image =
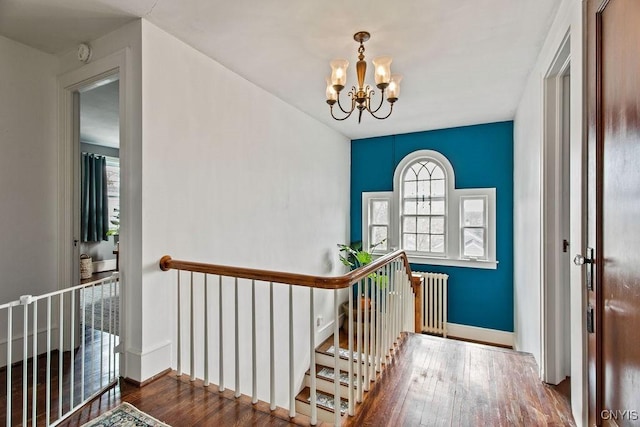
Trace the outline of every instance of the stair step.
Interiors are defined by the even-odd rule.
[[[333,368],[319,365],[316,365],[316,387],[317,391],[334,394],[335,388],[333,377]],[[340,394],[342,398],[348,398],[348,372],[344,371],[341,371]],[[304,385],[311,388],[311,376],[310,371],[306,371]],[[354,390],[356,386],[356,377],[354,374],[353,384]]]
[[[333,345],[325,351],[316,351],[316,363],[319,365],[325,366],[333,368],[335,366]],[[348,358],[348,349],[340,349],[339,365],[339,369],[343,371],[348,371],[348,367],[349,363]],[[357,352],[353,352],[354,364],[357,364],[358,361]],[[373,363],[374,358],[370,355],[369,360]],[[365,361],[363,359],[361,363],[364,367]],[[383,365],[385,362],[385,357],[382,360]]]
[[[318,377],[329,381],[334,382],[335,376],[334,369],[330,367],[321,367],[321,369],[317,370],[316,373]],[[347,385],[349,380],[348,372],[340,371],[339,380],[340,384]],[[356,378],[354,374],[353,381],[355,384]]]
[[[318,419],[324,422],[330,423],[334,421],[334,399],[333,395],[316,391],[317,411]],[[296,411],[304,415],[311,416],[310,390],[307,386],[296,396]],[[345,399],[340,399],[340,410],[341,416],[345,414],[348,409],[348,401]]]

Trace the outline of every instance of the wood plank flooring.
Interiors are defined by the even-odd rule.
[[[532,355],[501,348],[422,335],[408,334],[396,358],[391,362],[363,404],[358,405],[356,416],[344,418],[343,426],[575,426],[567,398],[552,387],[544,385],[537,377],[537,367]],[[123,402],[128,402],[158,419],[176,427],[191,426],[308,425],[308,417],[301,416],[290,419],[286,410],[279,409],[271,413],[266,402],[252,405],[248,397],[234,398],[231,390],[220,393],[216,386],[204,387],[201,381],[190,382],[188,376],[176,377],[175,373],[170,373],[142,388],[123,381],[60,425],[79,426]]]
[[[537,367],[532,355],[490,346],[421,335],[409,334],[402,347],[398,356],[385,370],[381,379],[360,407],[356,416],[347,419],[343,425],[350,426],[570,426],[575,425],[567,398],[552,387],[543,384],[538,378]]]

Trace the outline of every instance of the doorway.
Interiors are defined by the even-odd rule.
[[[79,245],[80,257],[83,263],[80,273],[81,283],[85,284],[92,283],[111,276],[119,270],[120,198],[120,136],[119,75],[115,74],[78,89],[73,101],[79,104],[73,108],[79,122],[79,132],[78,157],[80,165],[73,170],[80,170],[80,176],[76,176],[79,189],[79,214],[73,216],[80,219],[80,224],[74,226],[75,231],[79,230]],[[98,339],[116,339],[119,334],[120,292],[118,279],[93,285],[80,289],[80,303],[79,330],[85,331],[85,342],[89,336],[92,342]]]
[[[541,215],[543,224],[542,235],[542,304],[543,308],[541,345],[542,351],[541,377],[545,383],[557,385],[568,379],[571,373],[570,322],[570,222],[570,91],[571,70],[570,65],[570,37],[567,33],[544,79],[544,130],[542,188],[542,210]],[[565,384],[568,391],[569,385]]]

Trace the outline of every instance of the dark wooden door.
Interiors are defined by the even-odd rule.
[[[640,0],[590,0],[588,8],[587,34],[588,46],[587,79],[589,136],[588,141],[588,245],[595,248],[595,277],[593,289],[588,291],[588,303],[593,308],[595,333],[589,334],[588,342],[589,372],[589,425],[640,425],[640,136]]]

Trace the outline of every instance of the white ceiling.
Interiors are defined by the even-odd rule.
[[[143,17],[204,53],[245,78],[313,117],[351,138],[358,138],[513,119],[519,98],[561,0],[408,0],[393,2],[378,0],[325,0],[321,1],[265,0],[0,0],[0,34],[50,53],[61,53],[74,48],[79,42],[93,39],[114,29],[136,17]],[[348,86],[354,84],[357,43],[351,37],[359,29],[371,32],[371,40],[365,44],[367,61],[378,55],[388,54],[393,57],[392,71],[404,75],[400,97],[390,118],[381,122],[365,115],[360,125],[354,116],[342,123],[331,119],[324,98],[325,78],[330,72],[328,62],[335,57],[350,59]]]
[[[115,81],[93,88],[80,94],[80,141],[93,144],[114,148],[119,148],[119,80]]]

